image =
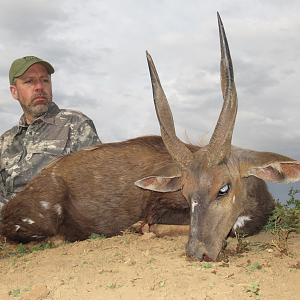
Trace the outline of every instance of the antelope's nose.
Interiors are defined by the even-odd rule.
[[[208,252],[206,250],[205,244],[196,239],[197,240],[189,240],[186,246],[186,255],[187,257],[202,261],[204,256],[210,259],[209,256],[204,253]]]

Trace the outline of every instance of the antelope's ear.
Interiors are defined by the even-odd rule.
[[[269,152],[265,152],[247,151],[248,153],[247,157],[240,158],[241,165],[241,169],[244,176],[242,177],[247,177],[251,175],[255,176],[261,179],[277,183],[290,183],[295,182],[300,180],[300,162],[294,160],[288,157],[278,154]]]
[[[150,190],[158,192],[170,192],[177,191],[181,189],[181,178],[182,174],[180,170],[175,164],[171,163],[162,168],[157,170],[151,175],[136,181],[135,185],[141,188]]]
[[[262,179],[277,183],[290,183],[295,182],[300,180],[300,162],[295,161],[291,161],[289,162],[281,162],[273,163],[264,167],[256,168],[249,170],[249,175],[252,175]]]

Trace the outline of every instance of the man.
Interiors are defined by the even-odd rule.
[[[0,216],[2,207],[13,197],[24,188],[27,183],[45,166],[53,159],[61,155],[67,154],[92,145],[100,143],[95,127],[91,119],[77,111],[60,109],[52,100],[52,91],[51,76],[54,72],[52,65],[42,59],[32,56],[27,56],[14,61],[9,71],[10,89],[13,98],[19,101],[24,113],[21,118],[19,124],[6,132],[0,137]]]

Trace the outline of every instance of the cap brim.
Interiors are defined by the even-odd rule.
[[[36,64],[40,64],[46,68],[49,74],[53,74],[54,73],[54,69],[51,64],[45,61],[31,62],[26,63],[17,73],[12,76],[14,77],[9,80],[11,80],[10,84],[12,84],[14,78],[22,76],[32,65]]]

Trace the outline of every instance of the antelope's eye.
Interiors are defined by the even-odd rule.
[[[226,184],[226,185],[222,187],[219,191],[218,197],[221,197],[225,195],[229,192],[230,188],[230,184]]]

